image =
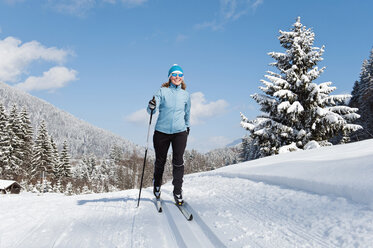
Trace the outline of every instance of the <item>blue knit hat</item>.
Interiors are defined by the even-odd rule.
[[[171,74],[172,73],[176,72],[183,73],[183,70],[179,65],[175,64],[169,69],[168,76],[169,78]]]

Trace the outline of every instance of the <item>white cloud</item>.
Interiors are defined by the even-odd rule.
[[[210,28],[215,31],[223,28],[222,27],[222,26],[218,24],[217,24],[216,20],[214,21],[207,21],[203,23],[197,24],[195,26],[196,29],[203,29]]]
[[[43,73],[44,74],[40,77],[31,76],[26,79],[25,82],[17,84],[15,87],[22,90],[26,91],[41,90],[52,90],[64,87],[68,83],[72,81],[77,80],[77,71],[69,69],[65,67],[60,66],[56,66]]]
[[[146,0],[121,0],[122,3],[125,4],[132,6],[140,5],[148,1]]]
[[[131,114],[125,118],[128,122],[130,122],[134,124],[140,124],[148,123],[149,121],[149,115],[146,110],[145,108],[143,109],[141,109]]]
[[[220,10],[217,16],[218,16],[215,20],[211,21],[203,22],[205,23],[195,25],[195,28],[200,29],[210,28],[213,30],[219,30],[223,29],[226,24],[234,21],[240,18],[248,13],[250,9],[255,10],[258,6],[264,2],[264,0],[220,0]]]
[[[96,4],[96,0],[48,0],[48,5],[53,9],[57,10],[58,12],[65,13],[78,16],[84,16],[87,12],[89,10],[93,8]]]
[[[0,40],[0,81],[9,82],[17,82],[20,76],[27,73],[27,69],[30,64],[36,61],[45,60],[43,61],[54,62],[60,64],[64,62],[66,58],[72,52],[52,47],[48,48],[36,41],[33,41],[22,44],[20,40],[13,37],[8,37],[3,40]]]
[[[135,7],[141,5],[149,0],[47,0],[48,2],[49,7],[58,11],[58,12],[65,13],[82,17],[86,15],[88,11],[98,6],[99,6],[99,2],[105,3],[112,4],[122,3],[123,6],[128,7]]]
[[[252,4],[252,8],[255,9],[261,4],[263,4],[264,0],[255,0]]]
[[[194,125],[204,123],[204,120],[215,116],[224,113],[228,104],[225,100],[218,100],[214,102],[207,102],[203,93],[201,92],[197,92],[192,94],[191,95],[191,125]]]

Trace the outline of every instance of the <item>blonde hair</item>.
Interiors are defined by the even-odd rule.
[[[168,82],[163,83],[161,87],[167,87],[167,89],[170,85],[171,81],[170,79]],[[186,90],[186,85],[184,81],[184,79],[181,84],[181,88],[184,90]]]

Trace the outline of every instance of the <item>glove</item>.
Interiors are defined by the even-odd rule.
[[[190,129],[188,126],[186,131],[187,133],[187,135],[189,135]]]
[[[149,101],[148,106],[148,107],[150,110],[154,110],[156,107],[156,102],[154,96],[153,99]]]

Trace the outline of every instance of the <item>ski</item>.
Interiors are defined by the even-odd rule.
[[[189,221],[191,221],[193,219],[193,215],[185,208],[185,205],[180,205],[179,205],[175,203],[175,204],[181,212],[185,218]],[[185,202],[183,203],[185,204]]]
[[[162,211],[162,203],[160,198],[156,198],[156,207],[158,212],[161,213]]]

